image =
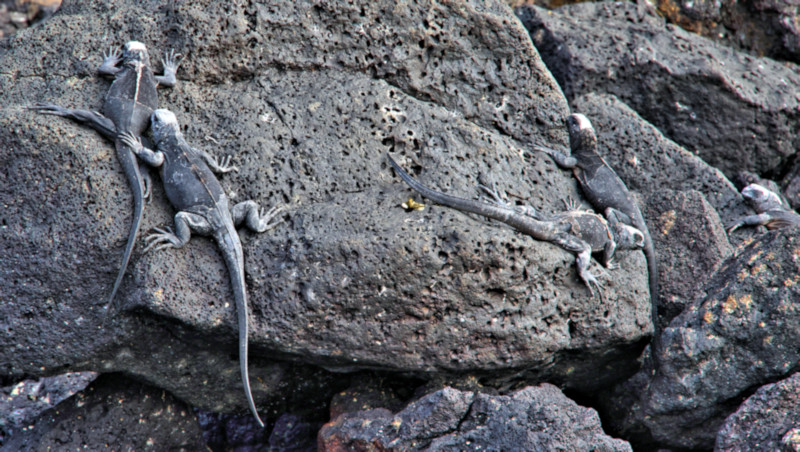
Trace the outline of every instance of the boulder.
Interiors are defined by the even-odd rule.
[[[108,374],[100,376],[85,389],[43,414],[35,423],[12,433],[9,439],[0,448],[4,451],[37,450],[102,450],[112,445],[115,450],[203,450],[205,445],[194,411],[182,402],[158,388],[138,383],[121,376]]]
[[[719,430],[726,419],[749,394],[755,388],[788,376],[794,371],[800,355],[800,313],[795,302],[800,294],[800,270],[797,258],[800,248],[799,228],[787,228],[764,234],[729,258],[703,288],[703,295],[673,320],[663,332],[660,348],[654,351],[658,356],[659,367],[646,366],[630,380],[620,385],[609,398],[607,413],[611,429],[641,447],[654,446],[682,449],[709,449],[713,447]]]
[[[800,445],[800,373],[795,373],[790,377],[775,383],[762,386],[742,403],[737,410],[726,419],[716,438],[715,451],[743,451],[754,450],[797,451]]]
[[[527,143],[544,142],[558,148],[567,142],[561,124],[568,104],[510,9],[497,2],[412,3],[399,8],[392,2],[183,3],[121,2],[110,5],[99,0],[67,4],[40,27],[26,29],[1,44],[0,100],[6,107],[0,113],[0,172],[4,179],[1,245],[8,260],[0,269],[9,303],[0,304],[0,316],[7,320],[0,330],[0,373],[10,379],[57,374],[65,369],[121,373],[149,382],[200,408],[219,412],[242,411],[244,404],[236,352],[237,328],[227,271],[213,241],[197,237],[186,248],[142,254],[141,238],[118,298],[123,310],[109,315],[104,309],[129,227],[131,196],[112,146],[92,131],[61,118],[36,114],[26,108],[38,101],[76,108],[100,109],[109,84],[95,75],[102,51],[135,38],[148,45],[157,71],[158,57],[171,48],[185,55],[176,89],[161,91],[161,106],[175,111],[189,143],[217,155],[231,155],[241,171],[220,178],[233,201],[253,199],[262,206],[287,205],[286,223],[265,234],[241,233],[251,310],[250,371],[254,395],[264,416],[324,407],[348,379],[342,372],[376,369],[422,375],[474,372],[496,380],[519,375],[594,387],[616,380],[651,331],[643,256],[639,252],[620,255],[620,265],[604,283],[604,306],[578,280],[571,254],[551,244],[536,241],[501,225],[435,206],[409,213],[399,205],[413,195],[391,171],[383,157],[388,151],[426,184],[459,196],[475,197],[477,182],[492,183],[547,212],[563,209],[563,199],[579,197],[573,179],[544,158],[527,161],[520,157]],[[156,176],[142,231],[171,224],[173,215]],[[598,379],[596,368],[612,369]]]
[[[468,391],[461,391],[447,387],[417,400],[396,414],[382,408],[344,414],[328,423],[320,430],[318,442],[320,452],[383,450],[388,451],[424,450],[431,451],[468,450],[567,450],[631,451],[630,445],[622,440],[611,438],[602,431],[596,411],[578,405],[564,396],[555,386],[546,383],[535,387],[528,387],[506,396],[496,396]]]
[[[796,88],[800,83],[800,74],[792,67],[767,58],[758,58],[720,46],[709,40],[664,23],[648,2],[605,2],[573,4],[551,11],[532,6],[519,8],[515,11],[529,30],[536,48],[570,100],[591,92],[614,94],[668,137],[731,177],[743,169],[762,174],[772,171],[779,173],[796,153],[800,143],[796,130],[800,127],[800,100]]]

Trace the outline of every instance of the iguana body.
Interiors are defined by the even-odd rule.
[[[795,225],[800,225],[800,215],[785,206],[780,196],[776,193],[758,184],[751,184],[742,189],[742,194],[745,198],[753,207],[757,214],[742,218],[728,228],[728,233],[731,233],[740,227],[745,226],[757,226],[761,225],[765,226],[770,230],[778,229]]]
[[[659,299],[657,258],[651,236],[640,210],[625,184],[597,152],[597,138],[591,123],[583,114],[572,114],[567,119],[568,130],[570,139],[571,156],[567,156],[551,149],[540,147],[536,148],[549,154],[560,167],[571,169],[580,185],[585,196],[596,210],[603,212],[607,219],[615,218],[636,228],[644,234],[644,252],[647,260],[653,325],[654,329],[658,328],[658,315],[657,308]],[[654,342],[658,340],[658,335],[654,330]]]
[[[129,148],[118,139],[118,134],[127,132],[140,137],[149,125],[151,113],[157,108],[157,86],[172,86],[176,83],[175,74],[178,64],[173,53],[168,54],[164,61],[165,75],[155,76],[150,67],[148,54],[145,45],[136,41],[131,41],[125,44],[123,54],[112,51],[105,56],[104,63],[97,69],[100,74],[115,77],[106,96],[102,114],[93,111],[69,109],[50,104],[41,104],[32,108],[42,113],[66,117],[93,128],[115,144],[118,159],[122,167],[133,193],[134,206],[133,217],[122,262],[109,299],[109,306],[111,306],[126,271],[141,223],[145,199],[149,193],[149,179],[146,172],[141,171],[136,157]]]
[[[210,156],[189,146],[180,131],[175,115],[167,110],[155,110],[152,116],[151,125],[156,147],[156,152],[143,147],[139,138],[131,134],[121,134],[121,139],[139,157],[147,163],[160,169],[165,192],[170,201],[179,212],[175,216],[175,232],[170,229],[156,229],[157,233],[148,237],[146,252],[152,248],[181,248],[189,241],[192,231],[200,234],[213,236],[218,243],[230,275],[238,317],[240,366],[242,379],[249,407],[260,425],[264,426],[255,407],[250,387],[247,361],[248,339],[248,309],[242,247],[235,226],[244,222],[252,231],[263,232],[280,223],[269,223],[282,209],[274,208],[265,215],[260,215],[258,205],[252,201],[246,201],[230,207],[228,199],[213,172],[229,172],[237,168],[228,166],[227,159],[220,164]]]
[[[492,204],[456,197],[432,190],[416,180],[403,170],[391,157],[387,155],[390,163],[400,177],[412,188],[433,202],[465,212],[476,214],[502,222],[537,240],[548,241],[576,254],[576,265],[580,277],[593,294],[599,287],[598,281],[588,270],[592,252],[604,252],[604,264],[610,265],[615,249],[626,249],[641,246],[642,234],[634,229],[622,224],[610,225],[604,218],[591,212],[576,210],[561,213],[545,219],[528,211],[502,204],[498,195],[488,190],[495,198],[496,203]]]

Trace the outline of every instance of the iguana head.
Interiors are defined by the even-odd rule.
[[[123,47],[123,62],[127,63],[132,62],[141,62],[145,64],[149,64],[149,57],[146,46],[142,43],[138,41],[128,41]]]
[[[153,137],[156,143],[159,143],[168,138],[180,134],[179,126],[177,118],[170,110],[164,109],[156,109],[151,116],[151,128]]]
[[[620,249],[640,249],[645,247],[645,241],[644,234],[637,228],[618,222],[613,228],[613,234],[617,243],[617,247]]]
[[[779,195],[768,189],[758,184],[751,184],[742,189],[742,194],[752,205],[759,214],[770,210],[785,210]]]
[[[587,117],[581,114],[571,114],[567,119],[567,125],[569,134],[571,151],[591,150],[595,149],[597,140],[593,126]]]

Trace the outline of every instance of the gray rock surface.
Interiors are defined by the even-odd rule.
[[[797,2],[782,0],[746,0],[742,1],[692,0],[657,0],[658,11],[668,20],[686,29],[723,43],[734,48],[746,50],[752,54],[800,63],[800,28],[798,18],[800,11]]]
[[[526,370],[529,378],[548,378],[574,385],[599,385],[596,368],[620,368],[651,331],[643,255],[629,252],[604,282],[607,304],[601,308],[577,278],[572,254],[486,221],[436,207],[408,214],[398,206],[411,194],[387,167],[383,156],[390,151],[423,182],[460,196],[475,196],[477,182],[491,182],[546,211],[562,209],[562,199],[579,196],[570,177],[542,158],[529,164],[520,157],[523,143],[545,141],[555,147],[567,143],[560,124],[568,105],[520,25],[506,7],[493,2],[421,3],[395,8],[394,3],[285,2],[279,4],[119,2],[68,3],[45,25],[16,34],[0,51],[1,146],[0,171],[4,179],[1,244],[9,261],[0,270],[11,303],[0,304],[0,316],[6,319],[0,338],[0,372],[10,378],[57,373],[63,368],[121,372],[157,385],[194,405],[216,411],[240,410],[244,403],[235,352],[236,327],[227,273],[213,242],[198,238],[185,248],[142,255],[138,246],[119,298],[125,311],[106,320],[102,307],[114,275],[129,222],[130,195],[110,145],[93,132],[62,119],[33,114],[25,108],[40,100],[71,107],[98,108],[109,84],[94,75],[103,49],[136,38],[150,46],[152,60],[169,48],[185,54],[178,88],[162,92],[162,105],[175,110],[190,143],[219,155],[232,155],[241,171],[221,178],[233,200],[253,199],[265,206],[289,204],[288,222],[266,235],[242,233],[251,306],[251,381],[260,408],[276,417],[288,407],[322,408],[339,386],[340,375],[327,372],[375,368],[421,374],[474,371],[499,380]],[[152,203],[146,208],[143,230],[171,223],[172,213],[156,180]]]
[[[13,432],[8,440],[0,447],[1,451],[44,450],[103,450],[112,445],[115,450],[143,450],[154,451],[177,450],[205,450],[204,443],[196,417],[191,409],[182,402],[160,389],[132,381],[118,375],[102,375],[84,390],[43,414],[33,425]]]
[[[619,386],[611,398],[609,413],[613,429],[636,444],[645,445],[685,449],[711,449],[725,419],[752,389],[787,376],[793,372],[800,356],[800,315],[795,305],[800,289],[800,270],[797,258],[800,247],[797,228],[788,228],[765,234],[738,250],[736,255],[727,260],[703,290],[705,294],[671,322],[662,337],[663,348],[656,350],[661,366],[654,370],[647,366],[629,381]]]
[[[663,330],[672,319],[683,311],[698,296],[705,283],[709,281],[724,260],[733,254],[733,249],[729,242],[722,223],[717,212],[702,193],[696,190],[674,191],[667,188],[661,188],[647,199],[646,215],[658,218],[660,228],[658,232],[661,238],[659,250],[661,274],[663,282],[659,310],[659,331]]]
[[[767,58],[758,58],[736,52],[678,28],[666,25],[646,2],[591,2],[568,6],[552,11],[530,6],[517,9],[543,59],[570,100],[591,92],[614,94],[663,133],[730,177],[744,169],[762,174],[783,168],[800,146],[796,132],[800,126],[800,98],[797,93],[800,75],[791,68]]]
[[[553,385],[543,384],[537,387],[528,387],[507,396],[495,396],[467,391],[460,391],[447,387],[414,402],[396,414],[381,408],[341,415],[324,426],[319,434],[319,450],[325,452],[363,450],[400,451],[411,450],[445,451],[452,450],[572,450],[629,451],[631,445],[621,440],[612,438],[603,433],[598,415],[594,410],[580,406],[567,398]]]
[[[790,377],[773,384],[762,386],[752,395],[732,414],[726,419],[716,438],[715,451],[746,451],[759,450],[792,451],[800,448],[800,373],[795,373]]]
[[[24,380],[10,386],[0,388],[0,447],[4,444],[10,431],[24,428],[32,424],[40,414],[49,409],[53,408],[65,399],[82,390],[96,378],[97,374],[93,372],[79,372],[41,378],[36,380]]]

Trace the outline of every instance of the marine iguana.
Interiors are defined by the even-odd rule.
[[[187,244],[193,231],[198,234],[213,236],[218,243],[230,275],[238,318],[240,371],[249,408],[261,427],[265,427],[256,409],[250,387],[247,362],[248,344],[248,309],[242,246],[235,226],[242,223],[255,232],[265,232],[283,221],[269,222],[282,211],[284,207],[276,207],[262,214],[254,201],[245,201],[230,207],[229,200],[212,170],[221,174],[239,169],[228,165],[229,158],[219,162],[208,154],[193,148],[188,144],[180,131],[177,119],[170,110],[158,109],[152,113],[151,128],[156,147],[155,151],[144,147],[139,137],[127,132],[120,134],[120,140],[148,165],[160,168],[161,176],[167,196],[178,212],[174,217],[175,230],[156,228],[154,233],[147,237],[145,253],[152,249],[180,248]]]
[[[94,129],[106,138],[115,143],[117,155],[133,193],[134,206],[133,217],[121,265],[109,298],[108,307],[112,307],[114,299],[124,277],[140,227],[144,208],[143,202],[149,195],[150,182],[148,173],[139,168],[139,163],[132,151],[117,138],[120,133],[127,132],[140,136],[148,127],[151,114],[157,107],[157,86],[173,87],[176,83],[176,72],[180,62],[179,55],[172,52],[166,53],[163,61],[164,75],[155,77],[150,67],[150,59],[145,45],[137,41],[129,41],[125,45],[122,53],[113,49],[104,54],[104,61],[97,71],[102,75],[115,77],[105,98],[103,114],[93,111],[63,108],[52,104],[38,104],[30,108],[41,113],[66,117]]]
[[[659,299],[657,258],[651,236],[638,206],[625,184],[614,171],[597,152],[597,138],[591,122],[583,114],[572,114],[567,118],[571,155],[567,156],[555,150],[541,146],[536,146],[537,150],[547,153],[562,168],[572,169],[574,175],[592,206],[603,213],[608,220],[615,216],[620,221],[635,227],[644,234],[644,251],[648,266],[652,316],[654,331],[654,343],[658,341],[658,313],[657,308]]]
[[[761,225],[766,226],[768,230],[773,230],[800,224],[800,215],[785,206],[780,196],[774,192],[758,184],[751,184],[742,189],[742,194],[745,198],[753,207],[757,214],[744,217],[740,219],[726,230],[730,234],[740,227],[745,226],[757,226]]]
[[[494,204],[487,203],[456,197],[430,189],[405,172],[387,153],[387,158],[396,172],[410,187],[435,203],[500,221],[538,240],[550,242],[576,254],[576,265],[579,276],[593,294],[597,291],[602,300],[599,283],[588,269],[592,252],[604,252],[604,264],[610,268],[615,249],[634,249],[643,246],[643,234],[634,228],[618,222],[609,223],[603,217],[592,212],[574,209],[545,218],[539,215],[531,208],[525,209],[520,206],[512,207],[504,203],[496,191],[483,187],[494,199]]]

